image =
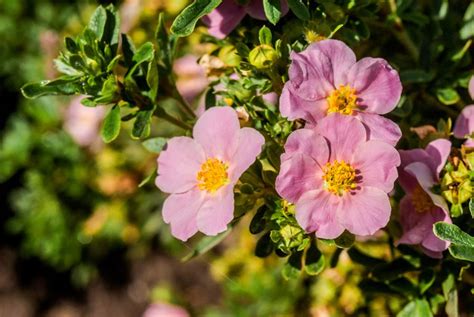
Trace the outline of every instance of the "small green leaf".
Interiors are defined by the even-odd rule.
[[[120,107],[116,104],[109,112],[105,118],[101,130],[101,134],[102,138],[105,143],[109,143],[116,139],[119,135],[121,126]]]
[[[150,61],[148,65],[146,80],[148,85],[150,88],[150,99],[152,100],[156,100],[158,93],[159,78],[158,67],[156,58],[156,54],[155,53],[153,57]]]
[[[431,269],[429,269],[422,272],[419,277],[419,283],[418,283],[420,291],[420,294],[423,294],[431,287],[435,280],[435,276],[436,278],[434,271]]]
[[[27,98],[31,99],[40,97],[46,95],[72,95],[81,92],[80,87],[80,77],[71,77],[66,76],[50,81],[43,81],[35,83],[31,83],[24,85],[21,89],[23,95]]]
[[[140,65],[153,59],[155,52],[153,45],[151,42],[146,42],[138,49],[132,59],[133,62],[135,63],[133,67],[129,70],[127,74],[127,78],[131,78],[135,73]]]
[[[455,89],[450,87],[445,88],[437,89],[436,94],[437,97],[440,102],[446,105],[452,105],[456,103],[460,100],[460,96],[459,95]]]
[[[288,5],[292,12],[300,19],[306,21],[310,19],[310,15],[309,11],[307,7],[303,2],[302,0],[288,0]]]
[[[133,63],[133,57],[136,53],[136,49],[132,41],[128,35],[124,34],[121,35],[122,39],[122,50],[124,57],[125,64],[127,67],[131,67]]]
[[[222,0],[195,0],[192,4],[185,8],[176,18],[173,23],[171,27],[171,32],[180,37],[188,36],[192,33],[198,20],[211,12],[220,4],[221,4]]]
[[[435,75],[434,71],[427,72],[421,69],[408,69],[410,70],[405,70],[400,72],[400,77],[401,81],[405,84],[414,83],[424,83],[429,82],[434,79]]]
[[[255,256],[263,258],[269,256],[273,251],[274,250],[274,246],[272,241],[270,237],[270,232],[266,232],[258,241],[255,250]]]
[[[104,31],[107,19],[107,13],[104,7],[103,6],[99,6],[94,12],[91,17],[89,23],[88,27],[95,35],[97,39],[101,39],[104,33]]]
[[[260,44],[264,44],[271,45],[272,43],[272,35],[271,31],[268,27],[264,26],[259,30],[259,38]]]
[[[424,299],[415,299],[415,300],[408,303],[397,315],[397,317],[428,317],[433,316],[428,302]]]
[[[147,184],[148,183],[153,179],[156,177],[157,173],[157,168],[155,167],[151,173],[146,177],[142,180],[138,186],[140,188]]]
[[[223,240],[228,236],[231,231],[231,229],[229,229],[215,236],[207,236],[201,239],[196,246],[192,252],[185,256],[182,260],[183,262],[191,260],[191,259],[203,254],[207,252],[219,244]]]
[[[145,110],[139,111],[136,117],[132,130],[132,137],[137,138],[141,138],[149,136],[150,130],[151,118],[153,113],[153,109],[151,110]]]
[[[72,53],[77,53],[79,49],[77,44],[76,43],[73,39],[69,37],[65,37],[65,45],[67,50]]]
[[[474,248],[474,237],[471,236],[463,231],[457,226],[453,224],[449,224],[444,222],[438,222],[434,224],[434,232],[437,237],[443,240],[451,242],[451,243],[469,247]]]
[[[287,262],[284,266],[282,272],[283,277],[287,280],[296,278],[300,276],[302,266],[301,264],[302,252],[295,252],[290,255]]]
[[[335,244],[340,248],[349,248],[354,244],[355,240],[355,236],[351,233],[346,230],[339,236],[339,237],[334,240]]]
[[[353,261],[360,264],[368,266],[373,266],[379,264],[386,263],[386,262],[382,260],[368,255],[362,252],[355,247],[353,247],[348,250],[348,254],[352,261]]]
[[[309,275],[317,275],[322,272],[325,266],[325,259],[324,255],[320,252],[315,243],[312,243],[306,254],[304,270]]]
[[[168,138],[160,137],[154,137],[156,138],[151,138],[146,140],[142,142],[142,144],[149,152],[154,153],[159,153],[162,151],[168,140]]]
[[[472,218],[474,218],[474,198],[471,198],[469,201],[469,210]]]
[[[265,229],[266,223],[264,219],[264,218],[267,208],[265,204],[258,209],[256,213],[252,219],[250,224],[249,226],[249,230],[251,234],[257,234],[261,232]]]
[[[449,252],[450,252],[452,256],[458,259],[463,260],[474,262],[474,247],[472,247],[461,245],[452,244],[449,248]]]
[[[280,0],[263,0],[264,11],[268,21],[274,25],[278,22],[281,16],[281,7]]]

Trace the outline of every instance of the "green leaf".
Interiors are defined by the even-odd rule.
[[[185,256],[182,260],[184,262],[203,254],[207,252],[224,240],[224,238],[228,236],[231,231],[231,229],[229,229],[215,236],[207,236],[201,239],[192,252]]]
[[[310,15],[309,11],[307,7],[303,2],[302,0],[288,0],[288,5],[292,12],[300,19],[305,21],[310,19]]]
[[[263,258],[269,256],[273,251],[274,250],[274,246],[272,241],[270,237],[270,232],[266,232],[258,241],[255,250],[255,256]]]
[[[121,126],[120,107],[116,104],[109,112],[105,118],[101,130],[101,134],[102,138],[105,143],[109,143],[116,139],[119,135]]]
[[[415,83],[424,83],[429,82],[434,79],[435,75],[434,71],[427,72],[421,69],[411,69],[409,70],[405,70],[400,72],[400,76],[401,80],[404,84]]]
[[[454,244],[474,248],[474,237],[471,236],[463,231],[457,226],[453,224],[449,224],[444,222],[438,222],[434,224],[434,232],[437,237],[443,240],[448,241]]]
[[[339,237],[334,240],[335,244],[340,248],[349,248],[354,244],[355,240],[355,236],[351,233],[346,230],[339,236]]]
[[[474,262],[474,247],[452,244],[449,248],[449,252],[450,252],[452,256],[458,259],[463,260]]]
[[[73,39],[69,37],[65,37],[65,45],[67,50],[72,53],[77,53],[79,49],[77,44],[76,43]]]
[[[120,16],[117,11],[113,5],[108,5],[106,12],[107,17],[106,18],[106,22],[101,40],[105,42],[110,45],[112,49],[114,54],[115,54],[118,46],[120,33]]]
[[[451,105],[456,103],[460,100],[460,96],[459,95],[455,89],[450,87],[446,87],[448,88],[444,88],[438,89],[436,91],[436,95],[439,101],[444,104],[447,105]]]
[[[153,59],[155,52],[153,45],[151,42],[146,42],[139,48],[131,60],[135,63],[133,67],[129,70],[127,74],[127,78],[131,78],[135,73],[140,65]]]
[[[136,53],[136,49],[132,41],[128,35],[124,34],[121,35],[122,39],[122,51],[124,56],[125,66],[130,67],[133,65],[133,57]]]
[[[290,255],[287,262],[284,266],[282,272],[283,277],[288,280],[296,278],[300,276],[302,266],[301,264],[302,252],[295,252]]]
[[[435,280],[436,277],[434,272],[431,268],[422,272],[419,277],[419,281],[418,283],[420,291],[420,294],[424,294],[433,284]]]
[[[264,26],[259,30],[259,40],[260,44],[264,44],[271,45],[272,43],[272,35],[271,31],[268,27]]]
[[[100,6],[94,11],[94,12],[91,17],[89,23],[88,28],[95,34],[97,39],[102,39],[104,32],[107,19],[107,13],[104,7]]]
[[[267,208],[265,204],[258,209],[256,213],[252,219],[250,224],[249,226],[249,230],[251,234],[257,234],[261,232],[265,229],[266,223],[264,219],[264,218]]]
[[[472,218],[474,218],[474,198],[471,198],[469,201],[469,210]]]
[[[382,281],[387,281],[394,280],[401,277],[406,272],[414,271],[415,267],[409,262],[402,258],[398,258],[391,262],[380,264],[375,266],[371,269],[371,273],[374,279]]]
[[[266,17],[267,17],[268,21],[274,25],[278,22],[281,16],[281,7],[280,0],[263,0],[263,4]]]
[[[161,152],[163,148],[166,144],[168,140],[168,138],[160,137],[154,137],[156,138],[151,138],[146,140],[142,142],[142,144],[149,152],[153,153],[157,153],[157,154]]]
[[[415,299],[415,300],[408,303],[397,315],[397,317],[428,317],[433,316],[428,302],[424,299]]]
[[[156,54],[154,52],[153,56],[148,65],[146,80],[148,85],[150,88],[150,99],[154,101],[157,97],[158,93],[159,78],[158,67],[157,63]]]
[[[368,255],[362,252],[355,247],[353,247],[348,250],[348,254],[352,261],[367,266],[371,266],[369,267],[379,264],[386,263],[386,262],[382,260]]]
[[[190,35],[193,31],[198,20],[211,12],[220,4],[221,4],[222,0],[195,0],[192,4],[185,8],[176,18],[173,23],[171,27],[171,32],[180,37],[186,36]]]
[[[149,136],[150,130],[151,118],[154,111],[153,109],[151,110],[143,110],[139,111],[136,117],[132,130],[132,137],[137,138],[141,138]]]
[[[147,184],[148,183],[153,179],[156,177],[157,173],[157,168],[155,167],[151,173],[144,179],[142,180],[138,186],[140,188]]]
[[[312,243],[306,254],[304,270],[309,275],[316,275],[322,272],[325,266],[325,258],[324,256],[319,250],[316,246],[315,243]]]
[[[31,99],[40,97],[46,95],[72,95],[80,92],[80,77],[69,77],[65,76],[51,81],[43,81],[35,83],[31,83],[24,85],[21,89],[22,94],[27,98]]]
[[[458,293],[457,291],[455,278],[453,274],[449,274],[446,279],[442,282],[442,287],[443,293],[447,303],[446,302],[445,310],[448,316],[451,317],[457,317],[459,316],[458,309]]]

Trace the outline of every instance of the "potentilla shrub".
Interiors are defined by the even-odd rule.
[[[128,35],[120,33],[119,13],[113,6],[98,7],[84,31],[75,38],[66,37],[64,50],[55,62],[63,76],[54,80],[24,85],[22,92],[28,99],[46,95],[83,95],[82,104],[86,107],[106,107],[107,111],[101,130],[102,140],[108,143],[119,137],[123,121],[128,121],[126,134],[158,155],[157,172],[145,181],[156,178],[157,189],[169,195],[162,206],[162,216],[173,236],[182,241],[197,239],[193,256],[201,254],[219,243],[242,219],[249,219],[249,232],[257,238],[255,253],[257,257],[278,256],[286,260],[282,273],[286,279],[319,275],[326,268],[337,266],[340,254],[346,252],[351,260],[366,267],[365,277],[358,285],[368,301],[372,293],[385,293],[402,299],[403,306],[389,308],[401,316],[428,316],[445,311],[450,317],[474,312],[472,296],[474,275],[470,264],[474,259],[474,204],[473,191],[474,169],[474,106],[469,104],[474,96],[474,67],[471,47],[474,34],[474,4],[460,1],[453,4],[447,1],[259,0],[195,0],[173,19],[159,13],[154,38],[136,47]],[[388,251],[375,257],[365,247],[374,243],[384,245]],[[189,71],[173,65],[184,57],[190,61]],[[170,125],[167,133],[156,127],[166,121]],[[184,96],[182,82],[194,92]],[[183,78],[190,72],[200,74],[187,79]]]

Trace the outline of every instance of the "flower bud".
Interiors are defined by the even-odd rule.
[[[274,48],[268,45],[264,44],[256,47],[249,53],[249,62],[258,69],[265,69],[271,67],[278,58],[278,55]]]

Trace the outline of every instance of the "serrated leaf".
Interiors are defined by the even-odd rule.
[[[101,134],[102,138],[105,143],[109,143],[116,139],[119,135],[121,126],[120,107],[116,104],[109,112],[105,118],[103,122],[101,130]]]
[[[263,0],[264,11],[268,21],[274,25],[276,25],[279,20],[281,16],[281,5],[280,0]]]
[[[434,224],[434,232],[437,237],[443,240],[451,242],[451,243],[469,247],[474,248],[474,237],[471,236],[463,231],[457,226],[453,224],[449,224],[444,222],[438,222]]]
[[[24,85],[21,89],[22,94],[27,98],[31,99],[36,98],[47,95],[72,95],[80,92],[80,83],[79,85],[80,77],[62,77],[56,80],[48,81],[43,81],[35,83],[31,83]]]
[[[192,4],[185,8],[176,18],[173,23],[171,27],[171,32],[180,37],[187,36],[191,34],[194,30],[196,24],[199,19],[213,11],[217,6],[221,4],[222,0],[195,0]]]
[[[154,137],[156,138],[151,138],[146,140],[142,142],[142,144],[149,152],[154,153],[159,153],[162,151],[168,140],[168,138],[160,137]]]
[[[191,259],[203,254],[207,252],[219,244],[231,232],[231,228],[215,236],[207,236],[201,239],[197,244],[193,251],[187,255],[181,260],[184,261],[182,262],[191,260]]]
[[[300,19],[305,21],[310,19],[310,15],[309,11],[307,7],[303,2],[302,0],[287,0],[288,4],[289,7],[294,14]]]

